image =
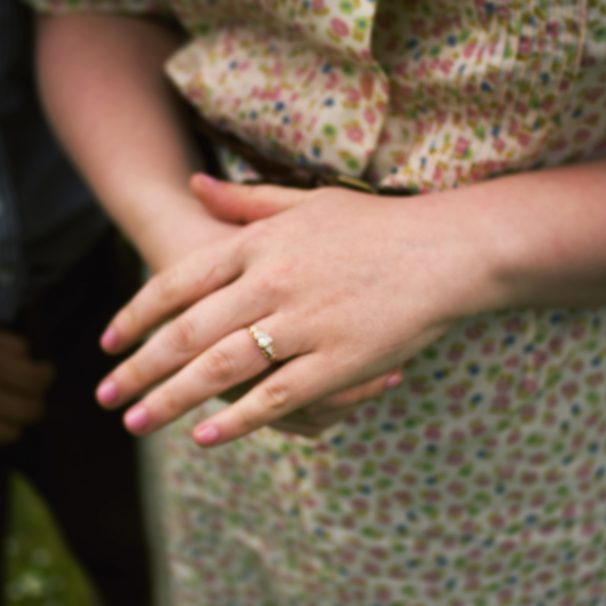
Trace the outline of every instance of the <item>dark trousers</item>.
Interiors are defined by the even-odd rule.
[[[147,548],[144,535],[133,439],[125,432],[118,415],[101,410],[93,399],[96,383],[117,363],[99,351],[98,339],[107,321],[132,294],[140,283],[139,263],[113,233],[106,237],[60,282],[23,311],[16,323],[10,327],[26,337],[35,356],[50,360],[55,367],[56,379],[48,394],[44,419],[27,430],[19,443],[0,449],[0,521],[3,541],[6,533],[7,474],[11,468],[19,470],[30,480],[46,500],[72,550],[95,583],[106,606],[147,606],[151,603]]]

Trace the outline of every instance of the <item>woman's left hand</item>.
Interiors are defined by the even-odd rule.
[[[175,266],[154,276],[130,303],[117,314],[101,341],[107,351],[122,351],[159,324],[173,317],[102,383],[98,391],[99,400],[107,407],[119,406],[154,386],[126,415],[125,424],[137,435],[156,430],[211,397],[271,369],[265,378],[232,405],[203,421],[194,431],[194,439],[202,446],[222,444],[276,421],[309,404],[390,372],[442,334],[452,321],[481,309],[480,294],[491,294],[485,286],[493,281],[492,269],[479,247],[445,211],[444,194],[404,199],[386,198],[335,188],[302,191],[270,186],[239,186],[206,179],[204,201],[209,209],[240,208],[277,197],[293,208],[249,224],[211,250],[200,249]],[[273,338],[277,365],[265,358],[246,328],[254,324]]]

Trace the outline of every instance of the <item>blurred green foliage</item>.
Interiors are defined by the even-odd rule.
[[[8,537],[4,549],[4,556],[7,560],[7,580],[4,588],[7,606],[93,606],[96,602],[90,585],[84,573],[75,561],[68,549],[42,500],[23,478],[16,474],[11,479],[11,512]]]

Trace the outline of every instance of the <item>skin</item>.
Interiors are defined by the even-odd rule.
[[[38,67],[40,90],[48,116],[64,146],[111,216],[132,242],[153,271],[163,271],[201,247],[208,250],[232,240],[244,227],[212,215],[191,193],[188,183],[191,174],[200,169],[202,162],[181,105],[163,75],[163,62],[182,42],[180,33],[158,22],[103,15],[72,14],[59,17],[41,18],[38,25]],[[346,407],[398,384],[402,379],[402,370],[396,368],[326,401],[330,414],[326,415],[323,407],[308,409],[278,423],[277,428],[306,435],[314,435],[350,412]]]
[[[236,402],[194,428],[193,438],[203,447],[229,442],[361,381],[366,381],[405,361],[442,334],[454,322],[476,314],[518,307],[593,306],[606,301],[606,245],[604,241],[606,162],[602,162],[511,176],[452,191],[405,199],[385,198],[334,188],[305,192],[269,186],[237,186],[199,177],[192,185],[209,210],[219,216],[246,223],[240,232],[213,248],[201,248],[173,267],[155,276],[113,321],[101,341],[108,351],[119,351],[136,342],[151,329],[172,318],[102,383],[97,396],[106,407],[119,406],[157,384],[126,415],[126,426],[135,433],[144,434],[165,425],[209,397],[267,370],[269,364],[243,327],[255,322],[275,338],[282,364]],[[250,222],[244,208],[250,203],[268,210],[268,217]]]
[[[139,434],[161,427],[207,397],[268,370],[268,364],[244,328],[254,321],[274,337],[282,363],[235,403],[194,429],[194,437],[200,445],[220,444],[239,437],[263,425],[291,419],[306,407],[320,406],[337,393],[388,374],[445,331],[451,323],[474,314],[515,307],[594,306],[606,301],[605,162],[507,177],[450,192],[403,199],[385,199],[337,189],[304,192],[259,186],[245,188],[206,181],[196,191],[205,204],[200,204],[187,188],[188,176],[200,166],[186,126],[161,75],[162,60],[181,42],[174,32],[158,24],[139,20],[80,14],[44,20],[40,29],[39,58],[41,86],[50,117],[63,141],[109,211],[157,274],[128,307],[118,314],[102,341],[108,351],[122,350],[162,323],[162,327],[100,386],[98,395],[103,406],[118,407],[156,385],[126,416],[127,428]],[[247,204],[258,209],[263,218],[250,217],[242,210]]]
[[[19,336],[3,329],[0,333],[0,444],[9,444],[18,441],[26,427],[40,419],[44,411],[43,403],[45,395],[51,383],[54,374],[51,365],[46,362],[33,360],[29,355],[27,343]]]

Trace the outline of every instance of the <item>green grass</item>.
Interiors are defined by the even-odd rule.
[[[7,606],[92,606],[95,602],[93,593],[84,573],[72,557],[43,502],[25,480],[16,474],[12,479],[11,502],[11,512],[8,537],[4,548],[7,565],[7,575],[6,584],[4,588]]]

